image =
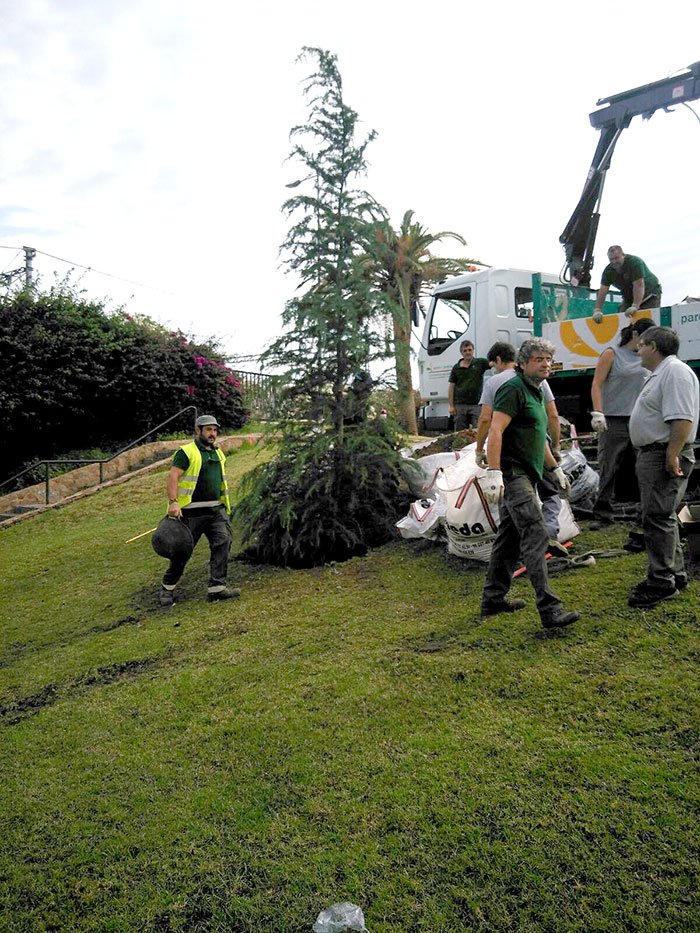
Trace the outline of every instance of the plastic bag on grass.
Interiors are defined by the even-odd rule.
[[[439,537],[444,520],[446,507],[444,502],[441,498],[435,499],[429,499],[423,498],[411,504],[408,515],[395,524],[404,539],[421,539],[431,540]]]
[[[433,442],[429,440],[416,444],[411,447],[404,448],[399,452],[402,458],[401,471],[403,477],[412,493],[417,496],[424,496],[430,493],[441,470],[452,465],[464,456],[464,450],[451,451],[433,454],[417,459],[412,459],[412,454],[423,447],[428,446]]]
[[[559,522],[559,531],[557,536],[557,540],[563,543],[570,540],[580,534],[580,528],[575,519],[568,500],[562,497],[558,520]]]
[[[598,473],[589,465],[584,453],[579,447],[575,446],[568,450],[562,451],[562,457],[561,466],[571,485],[569,499],[570,503],[583,507],[588,503],[592,504],[597,497],[599,482]]]
[[[475,444],[462,449],[460,459],[443,470],[435,481],[436,490],[446,504],[445,523],[448,541],[448,552],[462,558],[484,562],[488,562],[499,521],[498,505],[487,503],[480,484],[487,473],[475,463]]]
[[[313,933],[345,933],[345,931],[360,931],[360,933],[367,933],[361,908],[349,902],[334,904],[320,912],[313,926]]]

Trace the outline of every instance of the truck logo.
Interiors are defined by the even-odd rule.
[[[577,316],[567,319],[568,308],[565,295],[555,312],[555,319],[552,323],[558,323],[559,341],[551,332],[551,323],[547,325],[548,337],[561,347],[567,350],[582,362],[587,359],[597,359],[602,351],[610,345],[622,327],[631,322],[620,312],[605,314],[601,322],[597,323],[590,317]],[[654,319],[650,310],[633,313],[632,322],[644,318]]]

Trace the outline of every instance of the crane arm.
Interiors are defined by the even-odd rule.
[[[639,115],[648,120],[659,108],[668,112],[673,105],[700,98],[700,62],[695,62],[679,75],[661,80],[597,101],[597,106],[603,108],[590,114],[591,125],[601,133],[580,200],[559,239],[565,251],[564,281],[589,287],[594,258],[593,253],[600,215],[599,211],[605,179],[615,146],[623,130],[628,127],[634,117]]]

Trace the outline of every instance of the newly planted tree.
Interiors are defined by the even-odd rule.
[[[387,537],[397,514],[398,468],[393,442],[383,422],[368,422],[361,387],[368,384],[366,373],[371,361],[381,355],[374,320],[382,300],[363,270],[360,259],[367,251],[374,224],[384,216],[383,210],[366,192],[353,186],[366,167],[365,152],[375,133],[356,139],[357,115],[345,102],[335,56],[321,49],[305,48],[300,57],[316,64],[303,89],[308,100],[308,121],[291,130],[291,160],[301,168],[300,192],[282,205],[291,225],[282,247],[288,270],[298,278],[298,295],[287,302],[283,315],[284,331],[266,353],[266,361],[285,372],[278,422],[281,441],[279,458],[257,471],[247,485],[240,510],[244,523],[244,536],[255,556],[276,564],[308,565],[358,554]]]

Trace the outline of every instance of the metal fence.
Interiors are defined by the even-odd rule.
[[[8,486],[26,474],[34,471],[43,466],[44,470],[45,498],[46,505],[50,503],[50,492],[51,466],[73,464],[83,466],[91,464],[99,464],[99,484],[104,483],[104,464],[109,462],[128,450],[137,445],[188,411],[193,412],[193,425],[197,417],[197,408],[193,406],[187,406],[175,414],[107,458],[97,459],[48,459],[37,461],[13,476],[0,483],[0,489]]]
[[[235,373],[241,384],[241,391],[245,407],[249,410],[252,418],[266,420],[274,417],[277,405],[277,393],[280,377],[278,376],[236,369]]]

